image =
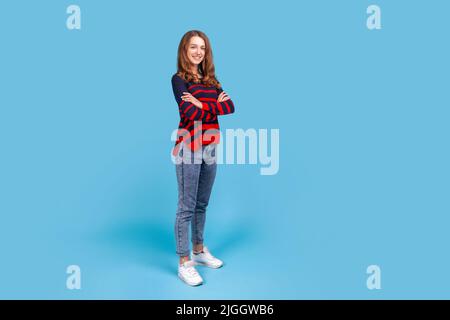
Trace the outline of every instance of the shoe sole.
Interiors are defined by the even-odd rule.
[[[209,267],[214,269],[218,269],[222,267],[224,264],[219,265],[221,266],[215,266],[207,264],[208,263],[194,261],[196,265],[199,265]]]
[[[178,273],[178,277],[185,283],[190,286],[194,286],[192,287],[198,286],[203,284],[203,281],[199,283],[190,283],[181,276],[182,275]]]

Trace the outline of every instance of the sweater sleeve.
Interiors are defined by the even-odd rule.
[[[187,87],[185,81],[177,75],[172,76],[172,86],[175,99],[179,107],[180,114],[184,114],[187,118],[193,121],[206,121],[211,120],[214,116],[212,113],[197,107],[191,103],[187,101],[182,100],[181,96],[183,95],[183,92],[189,92]]]
[[[230,114],[234,113],[235,110],[233,101],[231,99],[221,102],[202,102],[202,109],[215,115],[223,115]],[[218,95],[219,94],[224,90],[222,88],[217,89]]]

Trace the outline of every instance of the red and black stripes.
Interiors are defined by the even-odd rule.
[[[195,84],[187,83],[177,75],[172,76],[172,84],[174,95],[179,107],[180,120],[178,128],[177,139],[175,143],[174,154],[178,153],[179,142],[184,141],[190,147],[192,151],[196,151],[202,145],[207,145],[211,143],[219,143],[220,139],[219,124],[217,115],[224,115],[234,113],[234,105],[231,99],[223,102],[217,102],[218,95],[224,90],[213,87],[208,87],[202,84]],[[191,103],[180,99],[184,92],[189,92],[202,103],[202,109]]]

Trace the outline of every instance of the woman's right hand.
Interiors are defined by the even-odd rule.
[[[192,94],[188,92],[183,92],[182,99],[182,100],[190,102],[197,107],[201,109],[203,108],[202,106],[202,102],[201,102],[192,95]]]

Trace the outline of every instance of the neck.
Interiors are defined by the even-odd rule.
[[[191,70],[193,74],[198,76],[200,75],[199,70],[197,65],[196,65],[192,67]]]

